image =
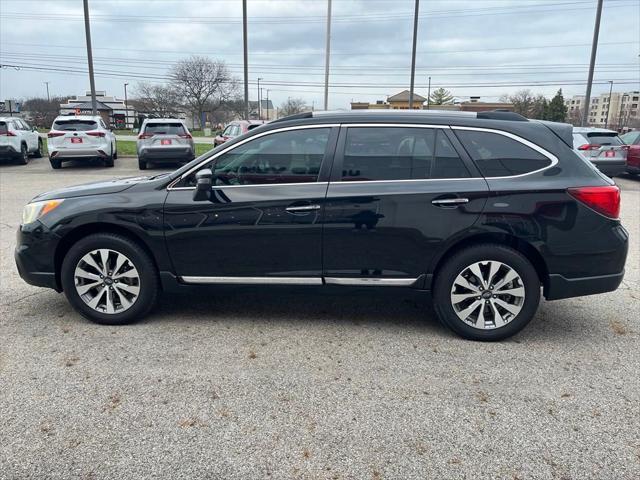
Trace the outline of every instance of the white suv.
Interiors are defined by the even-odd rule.
[[[49,156],[52,168],[56,169],[60,168],[63,161],[79,159],[102,158],[106,167],[113,167],[113,160],[117,158],[117,148],[115,136],[105,124],[101,116],[78,115],[76,116],[59,116],[54,120],[51,130],[48,134],[48,146]]]
[[[0,158],[10,158],[17,159],[19,163],[25,165],[28,163],[30,154],[37,158],[42,157],[42,141],[38,133],[35,128],[31,128],[24,120],[16,117],[0,117]]]

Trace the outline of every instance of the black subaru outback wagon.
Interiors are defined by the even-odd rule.
[[[273,121],[209,152],[172,173],[90,184],[41,194],[25,207],[15,255],[20,274],[30,284],[62,290],[79,313],[96,322],[113,325],[136,321],[148,313],[161,293],[212,284],[312,286],[323,288],[375,287],[431,291],[436,312],[442,322],[466,339],[500,340],[521,330],[535,314],[542,292],[548,301],[615,290],[623,277],[629,235],[619,222],[620,190],[572,150],[572,126],[531,120],[509,112],[460,113],[414,112],[308,113]]]

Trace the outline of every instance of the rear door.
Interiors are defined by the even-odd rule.
[[[170,123],[166,122],[147,122],[144,134],[149,137],[144,140],[145,145],[155,148],[166,148],[164,149],[178,148],[182,149],[186,147],[190,146],[190,135],[188,135],[183,124],[179,122]]]
[[[345,125],[341,130],[325,206],[323,245],[323,260],[325,281],[330,284],[421,286],[421,275],[429,273],[432,262],[445,241],[460,235],[474,224],[482,211],[488,195],[488,185],[468,158],[461,158],[454,147],[457,141],[447,126],[404,125],[382,126],[374,124]]]
[[[106,136],[104,132],[96,132],[99,128],[95,120],[84,120],[71,118],[69,119],[59,119],[55,121],[52,129],[61,135],[50,136],[49,141],[50,145],[58,149],[77,150],[83,150],[96,148],[105,142],[102,137]]]

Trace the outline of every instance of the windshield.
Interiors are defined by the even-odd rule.
[[[53,125],[52,129],[62,131],[88,131],[97,129],[97,122],[90,120],[78,120],[75,119],[71,120],[56,120]]]

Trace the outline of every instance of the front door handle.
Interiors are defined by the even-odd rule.
[[[296,213],[301,213],[308,212],[321,209],[320,205],[314,204],[310,205],[306,205],[296,206],[287,207],[286,210],[287,212]]]
[[[468,203],[470,199],[466,198],[444,198],[442,199],[436,199],[432,201],[432,204],[438,206],[449,206],[451,207],[459,205]]]

